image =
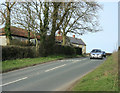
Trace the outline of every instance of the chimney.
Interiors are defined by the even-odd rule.
[[[59,34],[62,32],[58,31],[58,35]]]
[[[73,35],[73,38],[75,38],[75,35]]]
[[[61,36],[61,31],[58,31],[57,36]]]

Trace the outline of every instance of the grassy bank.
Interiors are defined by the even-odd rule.
[[[77,57],[82,57],[78,55],[70,56],[61,55],[57,56],[56,55],[52,55],[52,56],[45,57],[35,58],[26,58],[22,59],[10,60],[2,61],[2,72],[5,72],[13,70],[22,68],[35,65],[43,63],[52,61],[60,59],[68,58]]]
[[[118,58],[117,53],[113,53],[113,55],[108,57],[106,61],[99,67],[92,72],[88,74],[81,79],[79,79],[81,80],[70,89],[73,91],[118,91]]]

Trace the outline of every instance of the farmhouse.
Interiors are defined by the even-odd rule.
[[[86,45],[83,41],[82,39],[79,39],[75,37],[75,35],[72,36],[74,37],[68,37],[67,35],[66,40],[66,45],[72,46],[82,49],[82,54],[85,54],[86,52]],[[63,40],[62,35],[60,35],[59,31],[56,37],[56,41],[58,44],[62,44]]]
[[[18,40],[22,42],[27,42],[28,40],[28,31],[24,29],[15,27],[13,26],[11,26],[11,29],[10,27],[11,31],[12,39],[14,39]],[[0,31],[0,45],[4,45],[3,46],[7,45],[6,39],[5,32],[4,28],[1,28]],[[30,37],[31,41],[36,37],[34,35],[31,31],[30,33]],[[37,36],[38,41],[40,38],[40,36]]]
[[[11,31],[12,39],[21,41],[22,42],[27,42],[28,40],[28,31],[24,29],[15,27],[13,26],[11,26]],[[82,54],[85,54],[86,52],[86,45],[83,41],[82,39],[75,38],[75,35],[72,36],[74,37],[66,37],[66,44],[70,46],[76,47],[80,49],[81,49]],[[5,33],[4,28],[1,28],[0,31],[0,45],[4,46],[7,45]],[[61,36],[59,32],[58,35],[57,33],[55,40],[56,38],[56,43],[58,44],[62,44],[63,41],[62,36],[62,34]],[[34,43],[35,43],[35,38],[34,40],[35,37],[33,33],[31,31],[30,34],[30,41]],[[40,38],[40,37],[38,34],[37,36],[38,42]]]

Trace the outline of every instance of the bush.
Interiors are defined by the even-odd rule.
[[[29,41],[21,41],[17,39],[13,39],[10,41],[10,45],[14,45],[25,46],[34,46],[34,45],[31,41],[29,45],[28,42]]]
[[[75,47],[76,54],[78,55],[82,55],[82,48]]]
[[[54,48],[53,52],[54,50],[54,54],[58,54],[71,55],[75,55],[76,53],[75,49],[72,47],[68,46],[56,45],[55,44]]]
[[[2,46],[2,60],[16,59],[21,58],[31,58],[35,57],[35,52],[33,47],[27,47],[13,46]]]
[[[40,56],[56,55],[62,55],[60,54],[65,55],[75,55],[76,53],[75,49],[74,48],[69,46],[55,45],[53,47],[49,46],[45,47],[45,46],[42,45],[44,44],[40,45],[40,50],[39,48],[40,54],[39,52]]]
[[[49,55],[50,55],[54,54],[52,52],[52,48],[53,48],[50,42],[46,41],[45,42],[41,42],[39,48],[39,54],[41,57],[45,57]]]
[[[80,49],[76,49],[72,47],[69,46],[55,45],[53,47],[49,46],[47,46],[43,44],[44,45],[40,45],[39,50],[38,48],[39,52],[38,54],[40,55],[36,55],[36,51],[37,52],[35,48],[35,46],[29,47],[31,46],[22,47],[24,46],[12,46],[14,45],[6,46],[2,46],[2,60],[18,59],[25,58],[33,58],[42,56],[46,57],[44,56],[55,55],[72,55],[79,54]]]
[[[51,39],[50,35],[49,37],[45,37],[47,38],[43,41],[45,42],[40,42],[39,52],[40,56],[44,56],[53,55],[62,55],[60,54],[65,55],[75,55],[76,54],[76,50],[72,47],[68,46],[57,45],[54,41],[52,37]]]

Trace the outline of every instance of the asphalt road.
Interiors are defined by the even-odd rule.
[[[23,69],[17,70],[2,74],[2,85],[0,85],[2,87],[2,91],[64,91],[73,83],[77,80],[81,78],[84,75],[91,71],[104,62],[105,59],[101,60],[97,59],[93,59],[91,60],[88,58],[70,58],[72,59],[67,59],[55,61],[47,63],[34,66],[25,68]]]

